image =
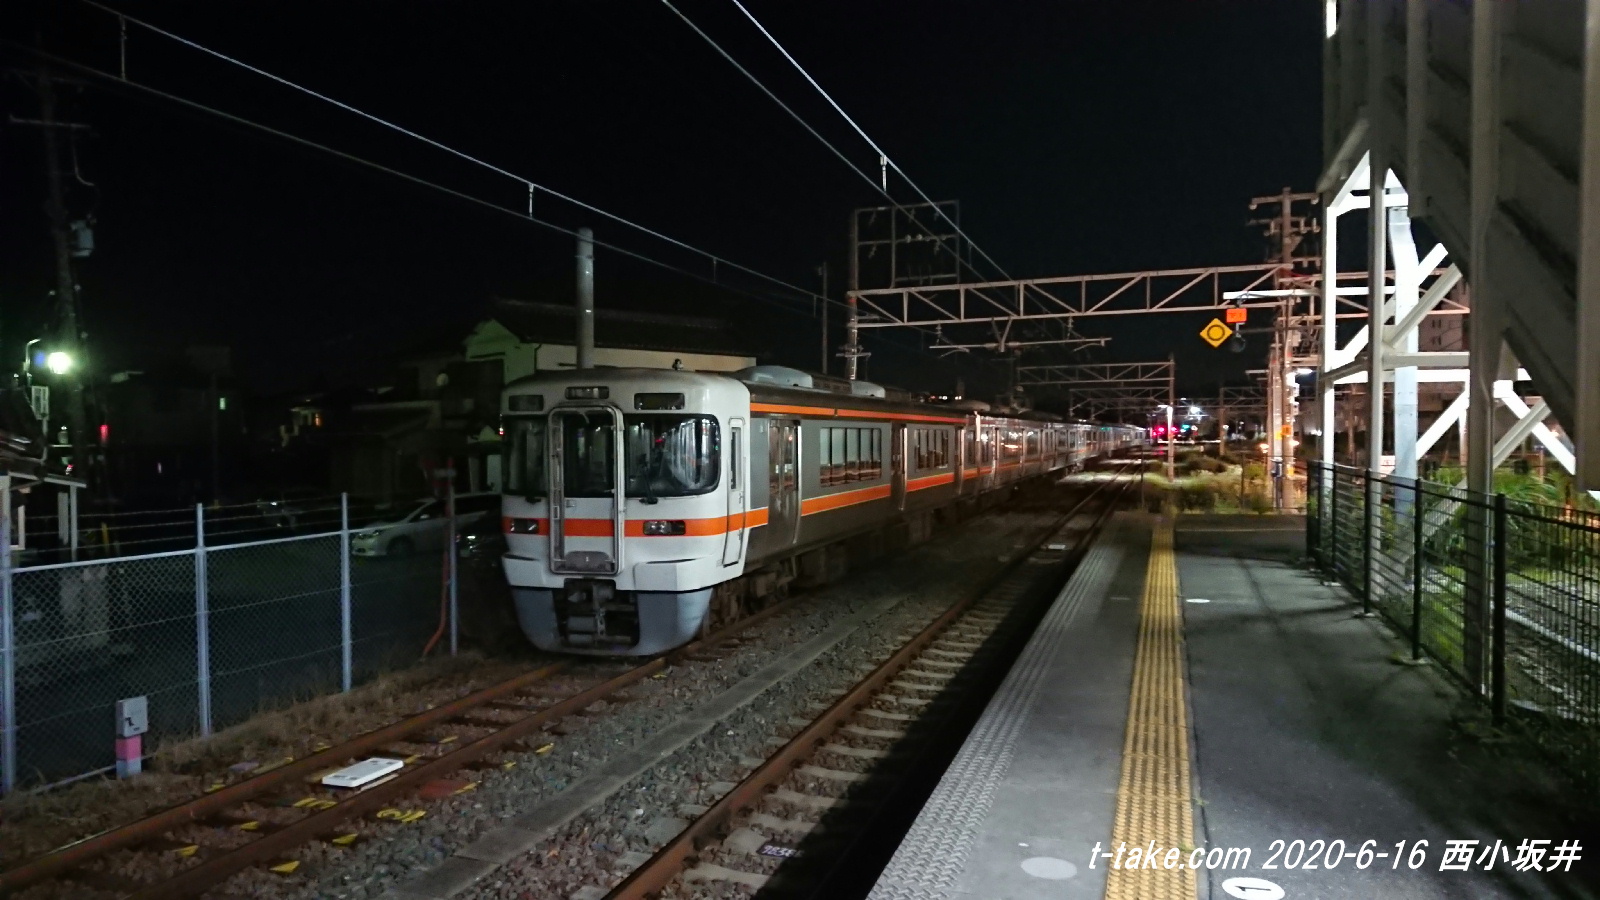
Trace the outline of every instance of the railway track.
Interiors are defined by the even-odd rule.
[[[573,900],[698,897],[750,893],[773,887],[783,892],[816,896],[811,887],[796,891],[799,880],[815,881],[844,865],[849,847],[916,767],[912,758],[927,750],[927,737],[947,721],[970,695],[1008,667],[1010,657],[998,650],[1012,631],[1029,626],[1044,603],[1030,608],[1020,603],[1039,582],[1038,566],[1067,567],[1068,560],[1081,556],[1127,490],[1125,483],[1113,490],[1105,485],[1075,506],[1037,544],[984,587],[947,610],[811,721],[790,723],[800,728],[792,737],[773,736],[774,752],[764,760],[746,760],[755,769],[739,783],[712,786],[721,798],[707,808],[687,803],[679,810],[694,819],[652,856],[631,854],[618,859],[617,870],[632,872],[611,891],[593,885],[572,895]],[[1059,542],[1063,528],[1096,501],[1101,506],[1072,543]],[[831,862],[817,865],[804,858],[822,846]],[[798,869],[803,874],[784,882],[785,873]]]
[[[473,773],[515,765],[515,755],[547,753],[551,745],[540,738],[568,716],[581,716],[602,699],[614,706],[627,701],[626,689],[682,660],[716,658],[739,647],[739,633],[789,607],[785,600],[668,654],[608,677],[569,678],[573,665],[562,661],[544,666],[298,760],[286,760],[137,821],[97,834],[0,873],[0,897],[30,896],[93,897],[159,900],[197,896],[244,869],[261,866],[288,876],[300,866],[290,851],[317,842],[349,848],[363,839],[353,820],[405,822],[426,813],[425,801],[474,790]],[[321,776],[373,754],[404,760],[406,766],[392,776],[353,792],[322,787]]]
[[[629,688],[681,662],[723,659],[741,648],[740,633],[791,606],[784,601],[667,655],[625,670],[584,675],[579,664],[555,662],[302,759],[281,761],[135,822],[100,833],[0,873],[0,897],[45,898],[191,898],[218,887],[246,869],[292,877],[300,870],[307,846],[320,845],[335,856],[390,827],[427,814],[429,803],[476,789],[475,774],[516,765],[519,760],[549,752],[554,738],[605,701],[608,708],[626,708]],[[406,767],[388,778],[355,792],[323,788],[319,779],[330,771],[371,755],[403,759]],[[997,607],[979,604],[958,633],[978,641]],[[1084,507],[1082,503],[1037,533],[1034,550]],[[1015,556],[1002,571],[1012,571],[1030,556],[1028,550]],[[864,753],[853,756],[863,767],[880,757]],[[914,693],[901,703],[907,709],[919,706]]]

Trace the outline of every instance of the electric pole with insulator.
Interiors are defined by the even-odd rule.
[[[56,259],[56,294],[61,333],[57,338],[57,351],[67,354],[71,369],[67,374],[67,406],[71,459],[76,474],[86,477],[88,465],[85,456],[85,410],[83,384],[86,370],[77,311],[77,288],[72,267],[72,238],[64,191],[57,128],[76,126],[56,122],[56,100],[50,73],[41,68],[38,79],[41,119],[39,124],[44,143],[47,184],[46,210]]]

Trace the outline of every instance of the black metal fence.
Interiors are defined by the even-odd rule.
[[[1525,731],[1582,782],[1600,788],[1600,515],[1514,498],[1502,493],[1486,495],[1418,480],[1379,475],[1344,466],[1309,466],[1307,552],[1321,570],[1360,599],[1364,610],[1382,616],[1409,640],[1413,659],[1430,659],[1488,705],[1495,722]]]

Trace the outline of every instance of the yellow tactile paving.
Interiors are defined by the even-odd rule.
[[[1178,860],[1186,860],[1194,846],[1189,741],[1184,682],[1182,633],[1171,520],[1159,520],[1153,535],[1140,616],[1140,625],[1111,847],[1147,852],[1153,843],[1159,864],[1109,868],[1105,900],[1195,900],[1197,893],[1195,872],[1183,864],[1166,869],[1167,850],[1178,849]]]

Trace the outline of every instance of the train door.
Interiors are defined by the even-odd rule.
[[[564,574],[615,575],[621,568],[624,505],[621,498],[623,484],[623,455],[616,449],[617,436],[622,433],[620,412],[610,407],[562,408],[550,414],[548,443],[550,482],[551,571]]]
[[[799,458],[798,433],[800,423],[796,420],[774,420],[769,421],[769,495],[767,527],[771,535],[771,547],[789,546],[795,541],[800,515],[800,502],[798,486]]]
[[[732,418],[729,422],[729,439],[726,452],[727,468],[727,497],[726,514],[729,527],[726,532],[723,565],[734,565],[741,560],[746,533],[745,518],[748,505],[746,501],[747,490],[744,468],[744,423],[742,418]]]
[[[893,496],[895,508],[902,511],[905,507],[906,495],[906,482],[908,478],[907,451],[906,445],[907,431],[905,424],[895,422],[892,426],[891,452]]]

